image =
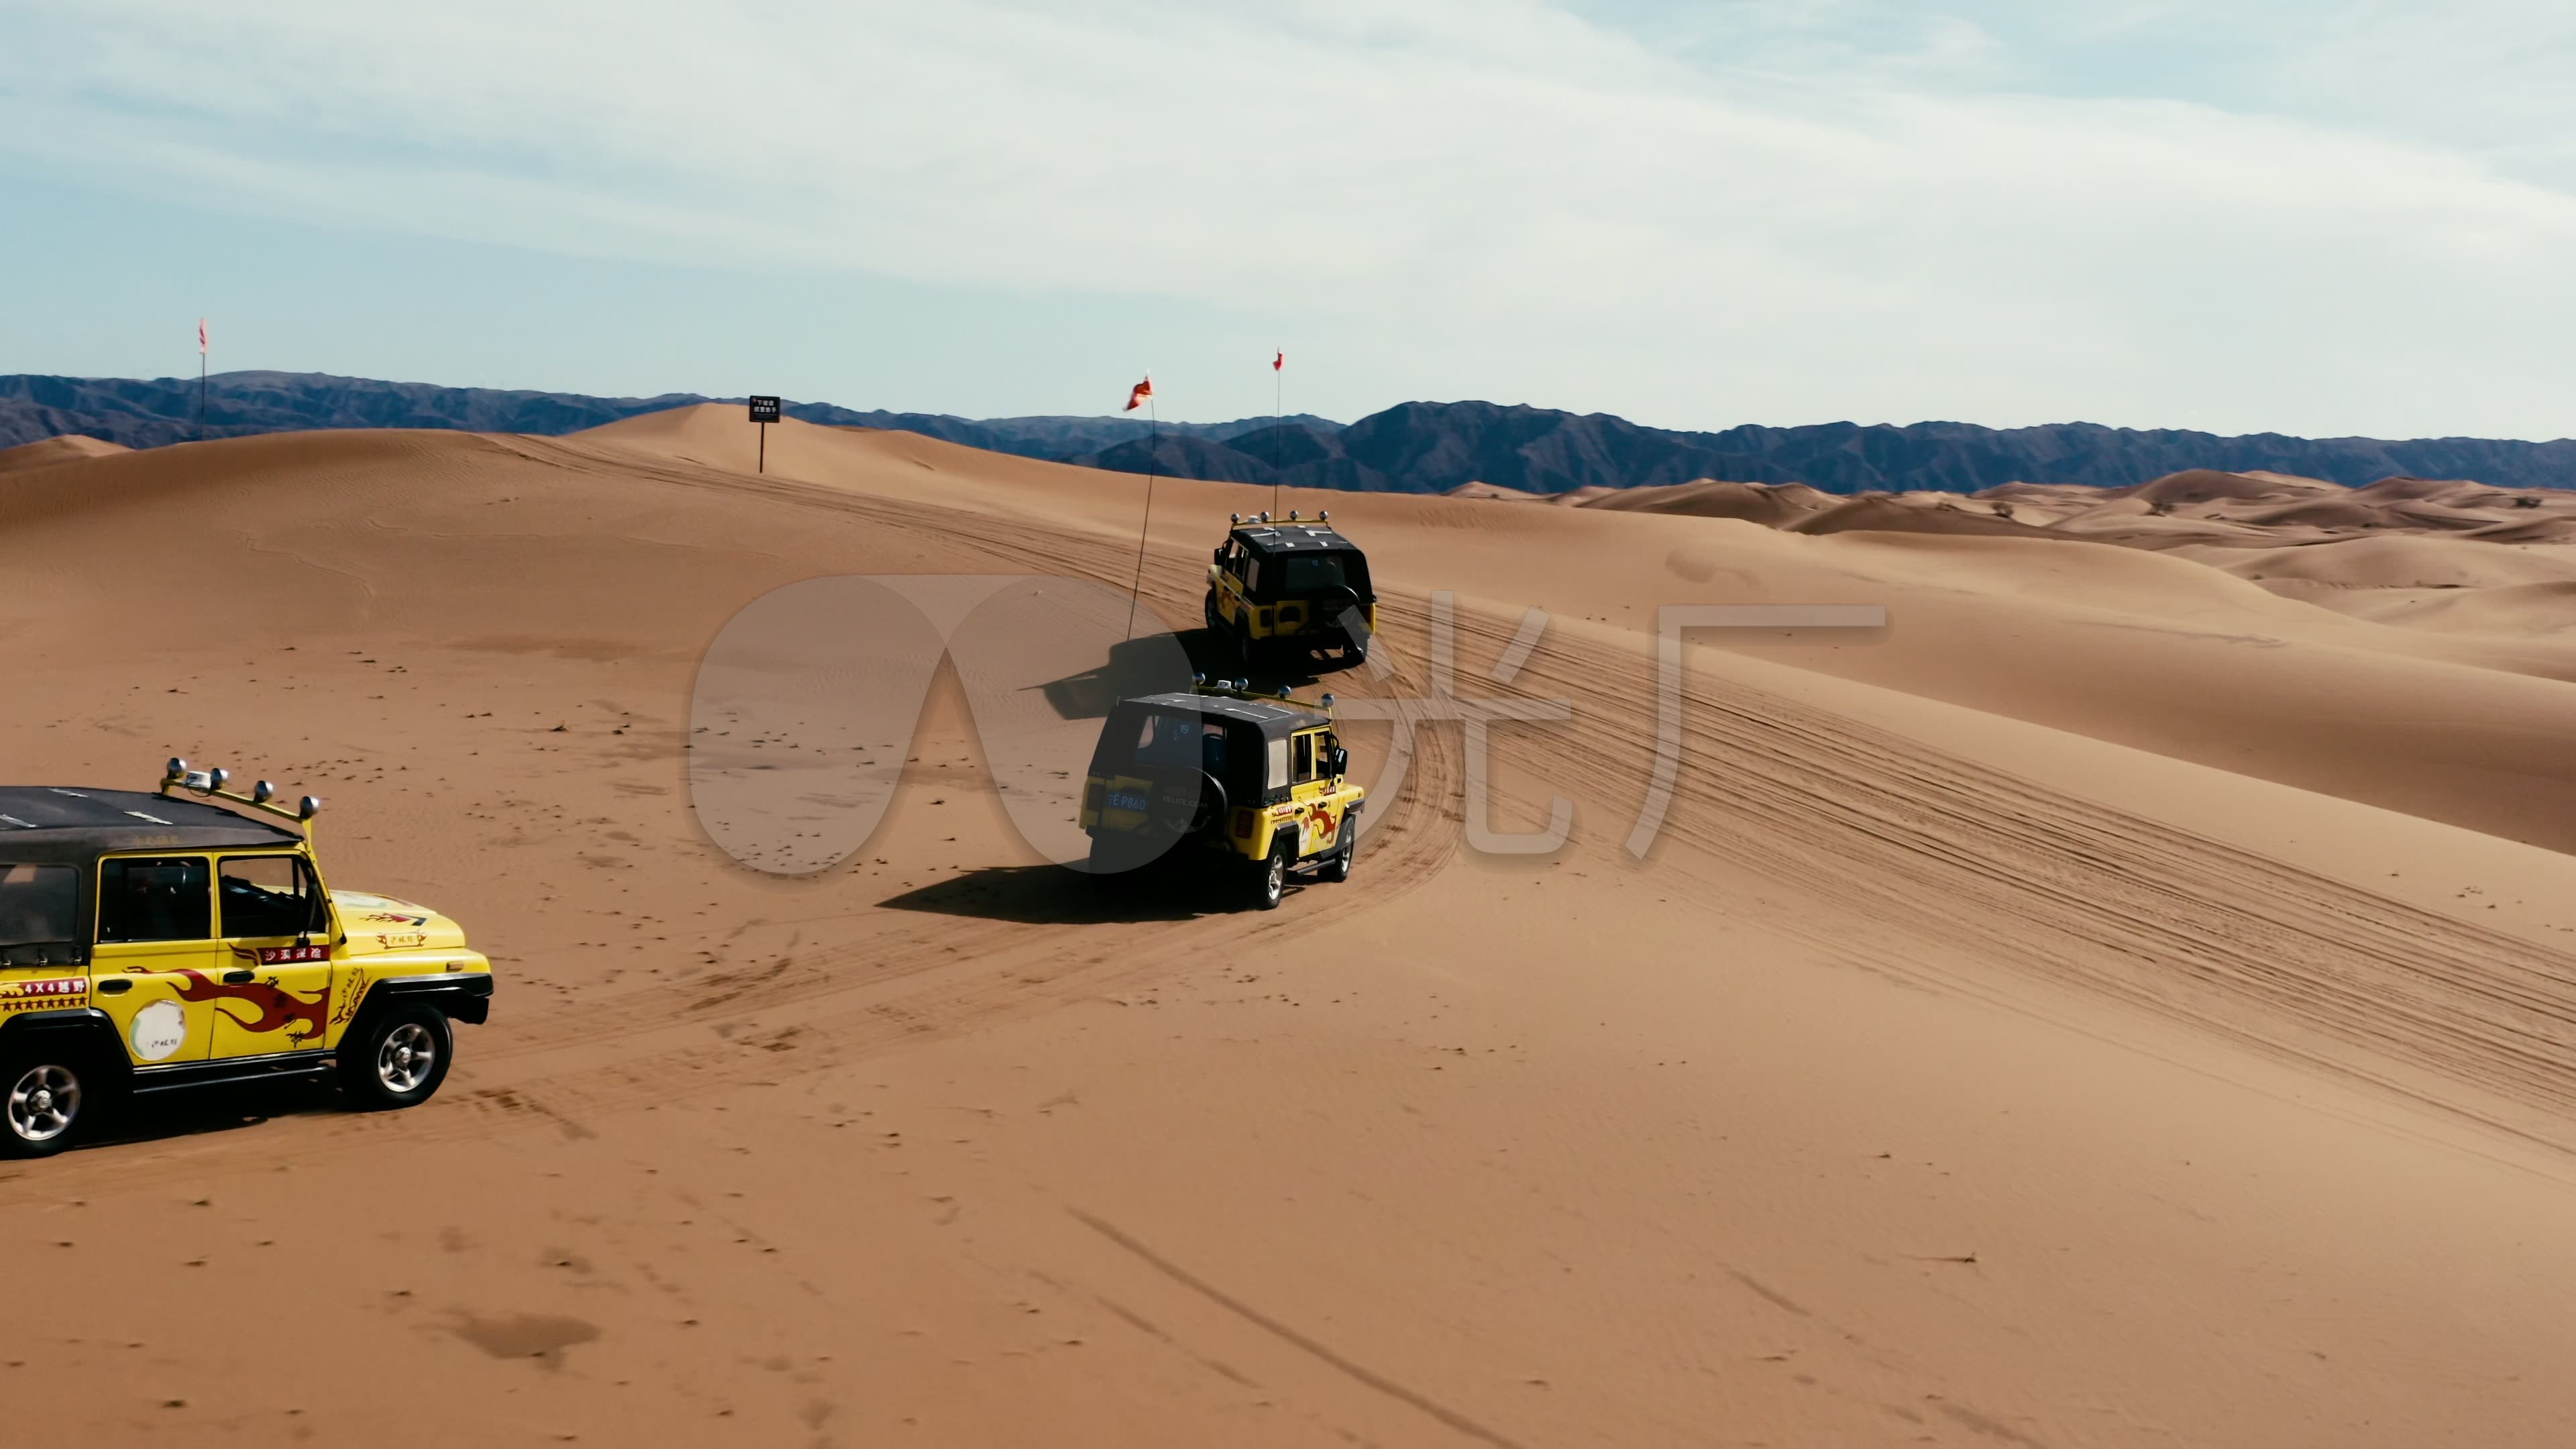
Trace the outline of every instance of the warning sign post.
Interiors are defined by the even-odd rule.
[[[748,399],[748,410],[749,420],[760,426],[758,471],[765,474],[765,447],[766,425],[781,420],[781,399],[777,396],[752,395]]]

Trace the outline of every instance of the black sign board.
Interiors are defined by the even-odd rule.
[[[755,395],[748,398],[749,420],[757,424],[781,421],[781,399],[777,396],[763,396]]]

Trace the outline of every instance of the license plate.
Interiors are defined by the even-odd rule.
[[[1109,792],[1106,805],[1110,808],[1142,813],[1148,809],[1149,802],[1147,796],[1141,793],[1124,791]]]

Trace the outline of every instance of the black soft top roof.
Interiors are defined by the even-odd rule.
[[[1250,699],[1220,694],[1202,694],[1192,691],[1177,691],[1129,699],[1123,705],[1216,718],[1250,724],[1260,729],[1265,738],[1284,738],[1299,730],[1333,723],[1328,715],[1285,701]]]
[[[1327,552],[1362,553],[1359,548],[1328,525],[1320,522],[1241,523],[1233,528],[1232,534],[1254,552],[1262,555]]]
[[[218,806],[145,792],[69,787],[0,786],[0,864],[86,863],[104,853],[146,849],[268,848],[297,843],[303,838],[294,831],[254,820]]]

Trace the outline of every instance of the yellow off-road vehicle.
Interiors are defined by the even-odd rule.
[[[488,959],[466,948],[461,928],[427,908],[386,897],[327,889],[311,844],[311,823],[320,803],[308,796],[290,811],[264,781],[248,796],[226,790],[226,771],[196,772],[174,759],[157,792],[0,786],[0,1156],[43,1156],[72,1145],[112,1103],[145,1104],[166,1093],[200,1086],[330,1074],[359,1106],[402,1108],[428,1100],[444,1079],[452,1053],[452,1023],[485,1021],[494,982]]]
[[[1091,839],[1090,868],[1097,875],[1113,879],[1154,864],[1212,861],[1240,872],[1258,909],[1278,907],[1292,871],[1338,882],[1349,879],[1355,860],[1357,823],[1367,792],[1348,778],[1348,752],[1338,739],[1328,694],[1320,710],[1221,681],[1217,686],[1132,698],[1115,705],[1107,717],[1086,780],[1079,821]]]
[[[1321,673],[1353,668],[1365,662],[1376,625],[1376,601],[1364,552],[1330,526],[1328,511],[1306,522],[1293,510],[1285,522],[1273,522],[1267,514],[1232,517],[1228,540],[1215,551],[1204,604],[1208,629],[1231,648],[1247,669],[1290,669]]]

